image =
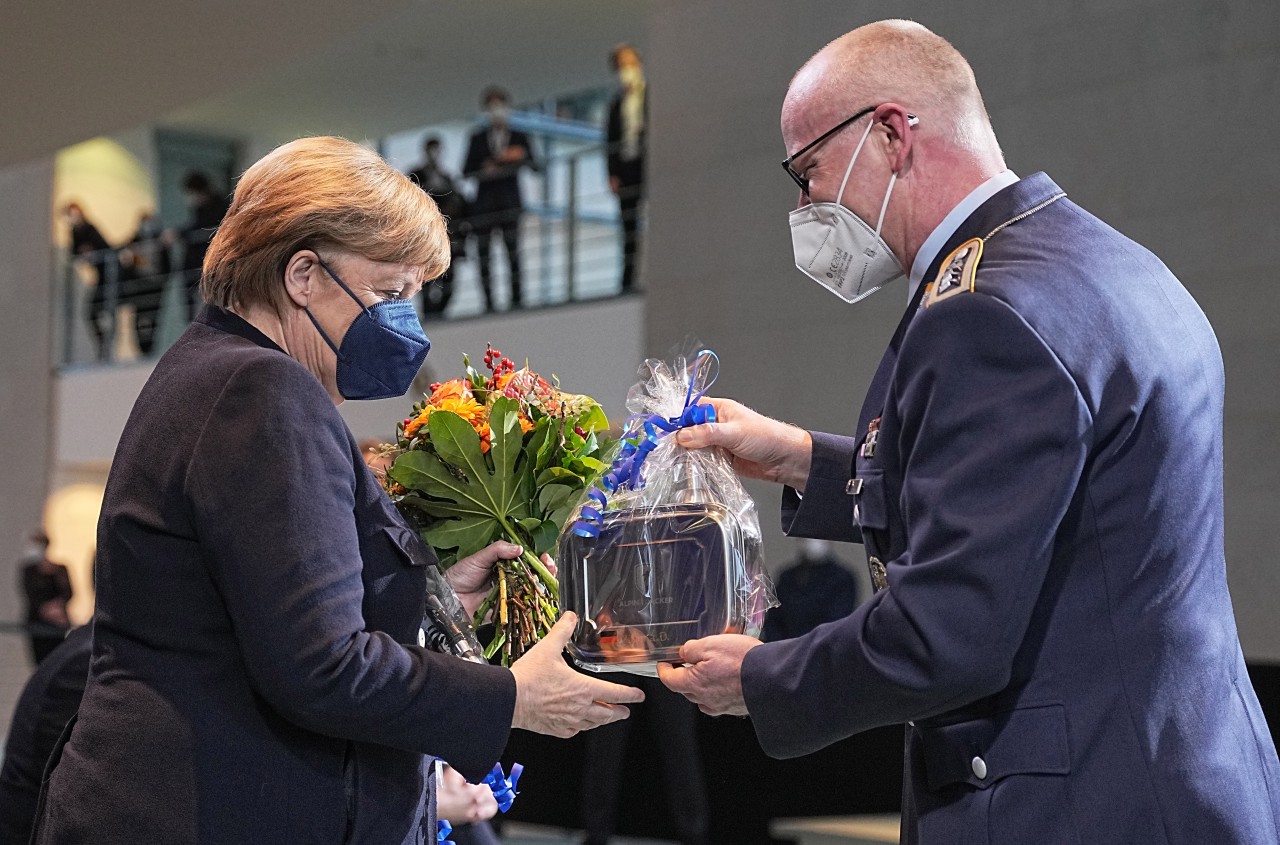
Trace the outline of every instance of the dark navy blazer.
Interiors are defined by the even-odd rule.
[[[783,520],[791,534],[861,541],[886,570],[888,586],[848,617],[797,639],[767,644],[749,652],[741,672],[746,701],[762,746],[774,756],[798,756],[870,727],[906,722],[903,842],[1044,845],[1276,843],[1280,806],[1280,765],[1242,657],[1225,575],[1222,476],[1223,367],[1215,336],[1197,303],[1156,257],[1063,197],[995,233],[985,244],[973,292],[959,293],[917,311],[887,353],[854,438],[814,434],[813,467],[802,501],[789,492]],[[999,192],[964,221],[924,278],[930,281],[951,251],[1061,194],[1049,177],[1039,173]],[[869,457],[859,448],[876,417],[879,435]]]
[[[52,773],[38,843],[434,843],[433,807],[424,781],[430,754],[442,757],[475,782],[494,764],[506,744],[514,707],[514,681],[508,669],[471,664],[417,647],[430,552],[403,522],[362,461],[356,443],[318,379],[249,324],[226,311],[208,308],[161,360],[137,400],[115,456],[99,523],[95,629],[90,678],[77,722]]]

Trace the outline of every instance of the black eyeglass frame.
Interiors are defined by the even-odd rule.
[[[878,104],[865,108],[846,119],[824,133],[781,162],[783,168],[806,196],[809,192],[809,180],[802,176],[791,167],[791,163],[796,159],[830,137],[866,115],[874,112],[880,106]],[[914,114],[907,114],[909,125],[914,125],[916,118]]]

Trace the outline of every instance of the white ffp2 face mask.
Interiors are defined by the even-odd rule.
[[[873,120],[860,141],[846,170],[835,202],[812,203],[791,212],[789,218],[796,268],[850,304],[863,299],[904,274],[896,257],[880,236],[885,213],[896,179],[896,173],[892,173],[875,230],[840,202],[854,164],[874,124]]]

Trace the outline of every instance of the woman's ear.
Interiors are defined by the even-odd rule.
[[[284,270],[284,287],[288,297],[298,308],[307,308],[310,303],[313,285],[316,275],[321,269],[318,256],[312,250],[304,249],[297,252],[289,258]]]

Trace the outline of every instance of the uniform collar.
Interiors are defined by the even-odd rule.
[[[986,180],[974,189],[950,211],[925,240],[914,259],[909,277],[908,300],[912,297],[926,275],[926,271],[938,256],[943,245],[947,242],[960,226],[976,209],[1001,190],[1019,181],[1019,176],[1007,169]]]
[[[1043,172],[1038,172],[1030,176],[1023,178],[1000,190],[980,205],[951,233],[923,273],[922,280],[929,280],[936,276],[942,260],[964,242],[975,237],[982,238],[1019,215],[1032,209],[1054,196],[1063,192],[1054,181]]]
[[[244,338],[262,347],[284,352],[282,348],[249,322],[232,312],[213,305],[205,304],[194,321],[203,324],[215,329]]]

